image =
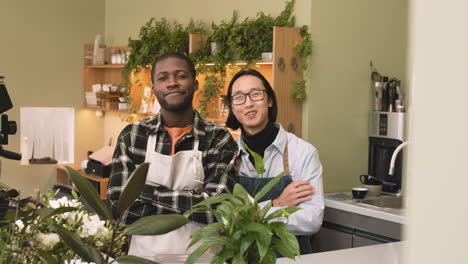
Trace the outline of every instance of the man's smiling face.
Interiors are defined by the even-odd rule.
[[[157,62],[154,76],[153,85],[154,92],[162,108],[170,112],[180,112],[192,107],[192,102],[194,93],[198,88],[198,82],[190,71],[187,62],[181,59],[172,57],[169,57],[158,62]]]

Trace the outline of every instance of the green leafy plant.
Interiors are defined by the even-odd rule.
[[[189,33],[207,33],[206,25],[203,22],[191,20],[185,27],[181,24],[176,22],[170,22],[165,18],[158,20],[151,18],[145,25],[141,27],[139,35],[139,40],[133,40],[129,39],[130,54],[122,72],[123,85],[125,88],[124,96],[128,104],[131,105],[130,89],[132,85],[131,80],[132,73],[137,73],[142,71],[146,67],[150,67],[156,57],[166,52],[174,51],[186,54],[188,54],[189,38]],[[143,85],[137,80],[136,85]],[[132,112],[136,112],[136,109],[131,109]]]
[[[248,17],[238,23],[238,13],[235,9],[230,20],[224,20],[217,24],[212,21],[211,26],[211,35],[201,49],[191,53],[190,57],[196,65],[197,72],[206,76],[204,87],[200,92],[200,97],[199,111],[202,116],[206,116],[209,103],[221,94],[226,83],[227,69],[229,65],[233,65],[237,59],[246,62],[245,68],[252,68],[261,57],[262,52],[272,51],[274,26],[281,26],[293,27],[295,23],[295,17],[293,11],[295,0],[286,1],[284,10],[276,17],[260,12],[254,18]],[[139,40],[133,40],[129,39],[130,55],[122,73],[123,84],[126,88],[124,95],[128,104],[132,106],[129,94],[131,86],[131,74],[139,71],[153,63],[156,57],[167,51],[176,51],[188,54],[188,33],[205,34],[209,31],[203,22],[191,20],[186,27],[175,22],[170,22],[166,19],[157,20],[153,17],[140,29]],[[294,45],[301,58],[298,73],[302,77],[307,67],[307,57],[312,53],[312,44],[307,27],[303,26],[300,33],[304,38],[303,42]],[[293,88],[292,97],[300,101],[305,100],[305,81],[292,82]],[[211,55],[210,42],[216,43],[216,52]],[[137,85],[143,85],[136,80]],[[138,110],[132,108],[132,113]]]
[[[302,44],[297,42],[292,46],[298,53],[300,58],[299,67],[297,74],[304,78],[299,82],[293,81],[292,83],[293,87],[293,91],[291,93],[292,97],[301,102],[305,100],[306,94],[306,82],[304,76],[308,68],[308,64],[307,59],[312,53],[312,44],[311,35],[306,24],[300,28],[300,33],[303,38]]]
[[[209,47],[205,46],[202,51],[197,52],[193,57],[198,65],[197,72],[208,74],[202,93],[200,104],[200,110],[203,115],[207,111],[208,103],[214,98],[220,95],[225,85],[226,69],[228,65],[234,64],[236,59],[241,60],[247,63],[243,68],[252,68],[261,57],[262,52],[272,51],[273,39],[273,26],[285,26],[292,27],[295,23],[295,16],[292,14],[295,1],[291,0],[286,2],[285,9],[276,17],[260,12],[253,18],[248,17],[240,23],[237,22],[238,18],[238,14],[235,10],[231,19],[227,21],[222,21],[218,24],[212,23],[212,33],[208,41],[216,43],[216,50],[215,54],[210,54]],[[213,65],[206,65],[207,61],[215,64]]]
[[[69,200],[66,196],[56,200],[54,197],[57,193],[50,190],[43,197],[38,193],[36,199],[28,198],[21,200],[13,200],[12,202],[16,204],[16,208],[8,213],[4,222],[4,225],[0,231],[1,243],[0,247],[2,250],[1,263],[37,263],[37,259],[41,259],[45,263],[63,263],[64,260],[73,258],[75,254],[72,249],[65,244],[51,227],[52,224],[56,224],[80,237],[83,242],[105,252],[110,238],[110,227],[108,222],[100,220],[96,214],[89,213],[84,210],[84,205],[77,201],[75,192],[75,199]],[[119,246],[125,243],[125,237],[118,241]],[[122,251],[116,251],[114,255],[121,255]]]
[[[95,189],[87,179],[70,167],[66,167],[68,174],[83,197],[96,212],[100,216],[110,222],[113,228],[112,239],[109,249],[110,253],[116,250],[115,239],[123,235],[160,235],[176,229],[184,225],[190,221],[187,218],[179,214],[167,215],[157,215],[144,217],[125,227],[121,223],[123,214],[137,198],[143,189],[146,181],[146,177],[149,166],[149,163],[143,163],[134,170],[119,199],[116,219],[113,219],[110,211],[106,206]],[[52,227],[62,238],[80,257],[89,262],[94,262],[97,264],[108,263],[109,257],[104,258],[98,250],[92,247],[86,246],[78,237],[54,223]],[[123,256],[115,258],[118,263],[156,263],[134,256]]]
[[[189,247],[201,241],[202,243],[187,259],[185,263],[189,264],[193,263],[211,247],[222,247],[212,259],[210,263],[276,263],[276,252],[285,257],[293,259],[300,254],[298,242],[294,234],[287,229],[285,223],[270,221],[280,217],[286,218],[301,208],[295,207],[287,207],[269,214],[267,213],[273,205],[270,201],[261,211],[257,202],[282,178],[283,172],[272,180],[252,198],[240,184],[236,184],[232,194],[223,194],[211,197],[194,206],[194,209],[186,213],[186,217],[196,211],[204,210],[211,211],[216,218],[217,222],[201,228],[193,234]],[[218,204],[217,209],[213,210],[206,205]]]

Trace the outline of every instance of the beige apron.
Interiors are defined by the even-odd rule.
[[[204,174],[202,160],[202,152],[198,150],[199,140],[195,137],[194,150],[180,151],[173,156],[164,155],[155,151],[157,136],[152,134],[148,139],[145,161],[150,163],[146,184],[152,186],[163,185],[174,191],[191,190],[202,190],[203,186]],[[162,254],[186,254],[191,252],[186,250],[189,243],[191,234],[202,226],[202,224],[188,223],[180,228],[163,235],[151,236],[147,236],[133,235],[131,241],[129,251],[129,255],[144,257],[153,257]],[[192,251],[196,249],[196,244],[190,248]],[[178,205],[174,203],[174,208]]]

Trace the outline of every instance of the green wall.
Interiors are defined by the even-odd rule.
[[[0,0],[0,75],[6,76],[6,84],[15,108],[8,111],[9,119],[20,123],[20,107],[75,107],[76,115],[76,133],[75,138],[81,143],[75,145],[75,161],[79,162],[85,158],[87,149],[92,149],[102,144],[102,120],[97,119],[93,112],[81,110],[83,97],[82,89],[83,67],[83,44],[92,42],[97,33],[103,34],[104,28],[105,1],[87,0],[77,1],[65,0],[50,0],[44,1],[26,0],[16,1]],[[35,189],[45,189],[55,182],[55,165],[19,165],[19,162],[0,158],[2,163],[1,174],[1,181],[13,187],[20,189],[23,196],[33,194]],[[19,152],[20,131],[15,135],[9,137],[10,144],[4,147],[9,150]]]
[[[103,34],[106,45],[126,45],[128,37],[137,38],[140,27],[152,17],[165,17],[185,24],[191,18],[217,22],[231,18],[234,9],[239,10],[240,19],[255,15],[259,10],[276,16],[284,7],[284,0],[242,0],[236,1],[202,0],[197,1],[185,0],[172,1],[152,0],[128,1],[122,0],[90,1],[64,1],[58,0],[36,1],[13,1],[0,0],[2,13],[0,17],[0,75],[5,75],[8,89],[15,105],[8,113],[11,120],[19,121],[19,106],[60,106],[77,107],[76,124],[75,163],[86,158],[86,150],[97,150],[113,136],[114,142],[121,128],[125,125],[117,115],[106,113],[105,118],[97,118],[92,111],[78,110],[82,105],[82,44],[92,43],[96,34]],[[295,11],[297,25],[309,25],[314,43],[314,50],[307,79],[309,85],[307,91],[308,97],[304,105],[304,138],[318,148],[324,168],[325,192],[346,191],[358,184],[357,175],[367,172],[367,129],[371,98],[369,61],[372,60],[381,73],[400,78],[406,85],[407,0],[357,0],[351,1],[329,0],[296,0]],[[44,188],[54,182],[55,166],[21,166],[16,162],[2,159],[2,181],[21,189],[27,195],[37,188]],[[12,136],[8,150],[19,151],[19,134]]]
[[[368,114],[371,109],[370,64],[371,59],[380,73],[401,79],[405,88],[406,79],[407,27],[407,0],[356,0],[352,1],[330,0],[313,0],[311,12],[312,37],[315,49],[312,58],[307,102],[304,108],[304,120],[307,125],[306,139],[317,147],[324,167],[325,192],[347,191],[355,185],[359,185],[358,176],[367,172],[368,144]]]
[[[310,62],[311,67],[307,79],[309,84],[307,91],[308,97],[304,105],[303,125],[303,137],[317,147],[324,167],[325,192],[346,191],[358,183],[358,175],[367,172],[368,124],[368,113],[371,108],[370,71],[369,61],[372,60],[380,72],[402,79],[406,83],[405,69],[407,30],[407,0],[356,0],[352,1],[332,0],[296,0],[295,11],[297,25],[309,25],[314,43],[314,53]],[[276,16],[284,7],[284,0],[232,1],[202,0],[197,1],[185,0],[174,1],[148,0],[133,2],[122,0],[106,0],[105,38],[108,45],[126,45],[129,37],[137,39],[140,27],[152,17],[160,18],[165,17],[185,24],[191,18],[217,22],[231,18],[234,9],[239,10],[240,19],[255,15],[259,10]],[[106,117],[106,126],[119,127],[118,119],[110,115]],[[115,137],[116,128],[104,137]]]

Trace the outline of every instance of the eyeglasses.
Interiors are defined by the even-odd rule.
[[[264,99],[266,90],[254,90],[248,93],[240,93],[235,95],[231,97],[232,99],[232,105],[241,105],[245,103],[246,101],[246,97],[249,96],[250,100],[253,101],[260,101]]]

